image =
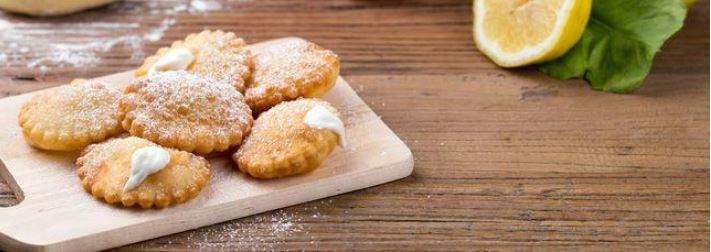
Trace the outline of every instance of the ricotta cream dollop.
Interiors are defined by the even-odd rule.
[[[338,135],[339,139],[339,145],[344,149],[346,145],[345,132],[345,128],[343,123],[338,116],[333,113],[327,108],[323,106],[319,105],[314,107],[307,112],[304,118],[304,123],[313,128],[322,129],[327,129],[332,131]]]
[[[169,51],[149,68],[148,75],[153,74],[157,72],[186,70],[190,64],[194,61],[195,57],[190,50],[183,48],[176,48]]]
[[[123,189],[124,192],[130,191],[138,186],[150,175],[162,170],[171,160],[170,153],[166,150],[160,147],[151,146],[149,147],[144,147],[137,150],[132,154],[131,163],[131,174]]]

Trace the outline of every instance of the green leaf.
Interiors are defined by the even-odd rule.
[[[582,77],[588,81],[593,89],[621,93],[630,92],[640,86],[651,68],[654,57],[665,41],[683,26],[683,22],[686,15],[686,9],[680,0],[593,0],[591,16],[583,36],[574,47],[565,54],[557,59],[540,65],[539,69],[544,73],[555,78],[566,79]]]

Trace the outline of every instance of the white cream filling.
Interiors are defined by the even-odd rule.
[[[170,50],[150,67],[148,73],[149,75],[153,74],[157,72],[172,71],[186,70],[190,64],[194,61],[195,57],[190,50],[183,48],[176,48]]]
[[[160,147],[150,146],[152,147],[144,147],[137,150],[132,154],[131,165],[131,173],[129,178],[124,187],[123,191],[126,192],[131,190],[140,185],[148,176],[157,172],[164,168],[170,161],[171,157],[168,151]]]
[[[304,118],[304,123],[313,128],[322,129],[326,129],[330,130],[334,132],[338,135],[339,139],[339,145],[344,149],[346,145],[345,132],[345,128],[343,122],[333,113],[327,108],[319,105],[320,106],[316,106],[308,111]]]

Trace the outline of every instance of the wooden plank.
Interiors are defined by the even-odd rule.
[[[229,154],[210,158],[213,174],[207,188],[196,198],[186,203],[159,210],[141,210],[110,206],[95,199],[81,188],[74,169],[75,153],[62,154],[45,152],[31,147],[25,143],[16,116],[21,105],[36,93],[31,93],[0,100],[0,146],[14,146],[0,150],[0,158],[5,166],[0,172],[21,199],[20,204],[7,208],[0,208],[0,247],[13,250],[72,251],[89,251],[109,248],[229,220],[364,188],[406,177],[412,172],[413,160],[411,152],[383,122],[372,112],[343,79],[339,79],[334,88],[324,97],[343,113],[346,126],[348,147],[344,149],[338,149],[327,158],[319,169],[304,175],[267,181],[253,179],[234,170]],[[129,83],[133,76],[132,71],[100,78],[106,82],[121,86]],[[298,38],[288,38],[253,45],[249,48],[256,52],[267,46]]]
[[[709,61],[709,0],[701,0],[691,9],[684,28],[663,47],[645,84],[632,95],[613,95],[592,91],[581,81],[560,82],[544,76],[532,69],[501,70],[476,51],[471,39],[471,0],[351,1],[264,0],[256,1],[220,1],[222,9],[209,12],[149,13],[156,9],[169,9],[187,2],[183,0],[161,0],[155,9],[139,0],[125,0],[119,8],[109,7],[65,18],[46,20],[1,16],[5,20],[28,24],[23,27],[49,42],[75,41],[76,33],[67,32],[87,22],[141,23],[137,29],[82,28],[82,38],[110,39],[127,34],[143,34],[166,19],[175,18],[162,40],[144,43],[139,47],[146,55],[190,33],[207,28],[235,31],[251,42],[286,36],[303,36],[339,53],[343,61],[342,74],[368,105],[408,144],[417,160],[413,177],[373,188],[127,246],[117,250],[167,251],[204,249],[221,250],[432,250],[447,251],[470,250],[558,250],[708,251],[709,247],[709,161],[708,125]],[[141,60],[131,60],[132,48],[121,45],[97,54],[102,60],[95,66],[79,67],[52,65],[45,76],[25,65],[48,54],[41,52],[22,53],[0,45],[0,51],[19,56],[0,69],[0,95],[14,95],[61,84],[75,77],[98,76],[135,68]],[[0,204],[12,204],[7,191],[0,186]]]

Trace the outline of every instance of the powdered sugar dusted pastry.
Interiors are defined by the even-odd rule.
[[[207,185],[211,174],[210,165],[205,158],[183,151],[161,147],[147,140],[135,137],[111,139],[103,143],[91,145],[85,149],[76,162],[78,175],[84,189],[94,196],[112,204],[120,202],[123,206],[130,207],[137,204],[143,208],[158,207],[165,207],[175,203],[180,203],[193,198]]]
[[[243,96],[230,85],[201,77],[184,71],[161,72],[136,80],[126,88],[125,93],[118,104],[125,116],[122,122],[123,127],[132,135],[137,136],[150,140],[167,147],[174,147],[182,150],[204,154],[216,151],[223,151],[242,142],[243,138],[250,130],[253,120],[250,108],[243,102]]]
[[[304,40],[295,40],[275,45],[254,56],[254,69],[245,95],[247,102],[254,111],[258,113],[266,110],[283,101],[287,101],[302,97],[319,98],[332,88],[338,77],[340,66],[338,55],[315,44]]]
[[[327,102],[319,99],[299,99],[294,101],[284,102],[261,114],[255,122],[253,130],[240,148],[233,156],[233,160],[237,163],[240,170],[257,178],[276,178],[308,172],[317,168],[338,143],[345,144],[345,132],[343,123],[339,118],[339,112]]]
[[[243,39],[237,37],[234,33],[229,32],[205,30],[197,34],[189,34],[184,41],[176,41],[169,47],[160,48],[155,55],[147,58],[142,66],[135,71],[135,77],[142,77],[155,72],[183,70],[204,77],[212,78],[233,85],[240,93],[245,91],[245,80],[250,76],[250,68],[252,64],[250,51],[246,48],[246,44]]]
[[[73,151],[78,150],[92,143],[102,141],[111,136],[119,134],[123,131],[120,124],[120,117],[117,102],[121,95],[120,90],[100,81],[77,79],[70,84],[43,93],[32,98],[22,106],[18,116],[18,122],[23,131],[26,141],[31,145],[45,150],[66,151]]]

